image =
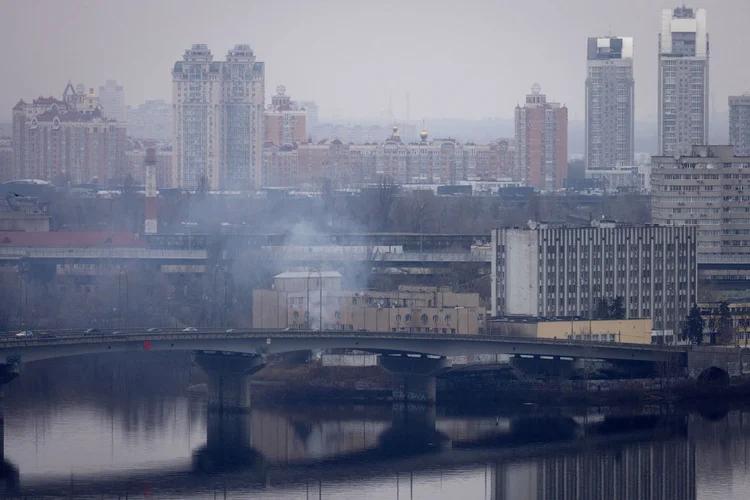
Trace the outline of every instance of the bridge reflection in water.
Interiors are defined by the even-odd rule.
[[[398,489],[416,476],[424,486],[425,480],[469,470],[485,470],[485,498],[530,500],[613,499],[687,500],[696,498],[695,446],[689,431],[691,417],[662,415],[577,417],[562,414],[554,416],[525,412],[479,417],[438,415],[435,407],[401,406],[387,407],[257,407],[248,412],[206,412],[206,442],[193,450],[191,463],[177,468],[172,464],[129,472],[83,474],[57,479],[39,477],[19,480],[18,471],[6,461],[5,491],[37,498],[65,494],[72,498],[112,498],[143,495],[145,484],[152,498],[189,498],[220,489],[229,498],[246,498],[252,491],[259,494],[269,488],[289,490],[291,498],[299,498],[299,490],[350,487],[352,492],[369,483],[393,483]]]

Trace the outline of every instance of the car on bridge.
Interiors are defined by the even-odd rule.
[[[17,338],[27,338],[34,337],[34,332],[30,330],[27,330],[19,332],[14,336]]]
[[[93,335],[101,333],[101,330],[96,328],[89,328],[84,331],[85,336],[86,335]]]
[[[197,328],[193,327],[187,327],[183,329],[182,332],[197,332],[198,330]]]

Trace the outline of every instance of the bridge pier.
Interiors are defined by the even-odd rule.
[[[413,357],[405,355],[380,355],[379,360],[379,365],[391,374],[393,397],[394,402],[414,403],[430,405],[436,403],[436,381],[435,374],[450,365],[446,358]]]
[[[244,411],[249,409],[251,404],[250,376],[263,368],[264,364],[260,356],[253,356],[199,352],[194,355],[194,362],[208,375],[208,404],[209,410],[228,411]]]
[[[252,416],[250,412],[225,412],[209,411],[207,415],[207,431],[206,444],[193,453],[193,471],[200,473],[209,474],[252,466],[262,461],[262,456],[252,447],[251,424]]]

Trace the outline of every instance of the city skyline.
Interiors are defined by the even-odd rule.
[[[157,5],[105,6],[84,0],[72,1],[87,12],[86,20],[71,18],[63,31],[51,23],[57,8],[62,16],[68,8],[39,0],[12,4],[7,10],[11,28],[0,35],[12,50],[0,56],[11,77],[5,81],[6,92],[0,99],[0,119],[7,120],[17,97],[45,95],[68,79],[100,85],[112,78],[127,89],[127,104],[136,105],[147,100],[171,98],[168,68],[184,47],[201,42],[217,49],[247,42],[256,54],[268,63],[267,86],[270,90],[283,83],[301,100],[316,100],[324,118],[358,119],[384,117],[391,107],[396,119],[406,118],[406,92],[410,93],[410,117],[447,118],[512,117],[513,108],[532,83],[538,82],[571,110],[571,121],[584,119],[585,39],[610,32],[634,38],[638,51],[634,66],[637,99],[636,120],[657,121],[657,60],[660,7],[675,7],[639,0],[625,5],[607,6],[586,0],[560,5],[547,1],[543,7],[520,5],[469,6],[448,16],[432,3],[399,5],[399,15],[394,18],[387,5],[288,5],[286,16],[264,16],[271,8],[269,4],[208,6],[161,2]],[[726,96],[741,94],[750,89],[750,69],[732,64],[742,46],[750,44],[750,36],[741,27],[744,13],[750,13],[750,7],[739,1],[706,0],[690,7],[708,9],[712,36],[712,112],[727,112]],[[27,39],[23,45],[13,44],[15,29],[42,4],[51,15],[39,19],[39,30],[72,50],[39,66],[34,61],[47,47],[46,37]],[[295,34],[278,36],[293,19],[304,20]],[[340,23],[334,19],[349,15],[369,22]],[[141,36],[124,45],[118,41],[131,36],[136,25]],[[559,24],[564,11],[580,12]],[[496,29],[497,19],[512,20],[503,23],[504,29]],[[518,46],[524,49],[510,51],[501,48]],[[116,24],[102,22],[106,19],[119,19]],[[91,38],[101,38],[96,44],[88,43]],[[544,14],[529,17],[531,10]]]

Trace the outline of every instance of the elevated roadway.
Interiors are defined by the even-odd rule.
[[[211,330],[195,332],[130,330],[116,335],[106,331],[90,335],[68,331],[27,338],[7,337],[0,339],[0,360],[30,362],[58,357],[108,352],[181,350],[248,355],[276,354],[305,350],[328,349],[354,349],[376,353],[414,355],[441,357],[486,354],[505,354],[537,356],[661,362],[668,361],[680,362],[686,352],[686,348],[650,345],[597,342],[582,342],[472,335],[449,335],[382,332],[350,332],[297,330],[291,331],[270,330],[216,331]]]

